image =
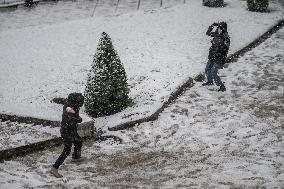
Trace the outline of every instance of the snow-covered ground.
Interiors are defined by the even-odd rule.
[[[231,45],[230,54],[246,45],[273,25],[283,17],[283,9],[274,0],[270,4],[270,13],[247,12],[246,1],[227,0],[226,8],[210,8],[202,6],[200,0],[193,0],[170,8],[163,8],[150,11],[140,11],[111,16],[99,16],[93,17],[81,16],[79,20],[68,21],[57,23],[57,17],[66,17],[63,10],[54,15],[40,7],[30,10],[35,12],[39,10],[39,14],[34,16],[41,22],[31,24],[27,20],[34,18],[28,14],[22,11],[18,10],[4,18],[1,12],[1,22],[0,41],[0,112],[54,120],[60,120],[61,112],[61,106],[51,103],[50,100],[55,97],[66,97],[69,92],[83,92],[86,79],[100,35],[104,31],[110,35],[125,67],[128,77],[130,88],[130,95],[136,104],[122,112],[112,116],[96,119],[96,126],[108,128],[123,122],[140,118],[151,114],[164,102],[171,93],[189,77],[193,77],[204,70],[211,38],[204,36],[208,26],[217,21],[227,21],[231,38]],[[27,27],[23,27],[22,22],[27,23]]]
[[[121,145],[113,146],[88,143],[84,148],[83,155],[89,159],[81,164],[72,164],[68,158],[65,164],[59,169],[65,178],[57,179],[48,175],[51,166],[60,153],[61,148],[44,151],[0,164],[0,188],[118,188],[254,188],[283,188],[284,184],[283,116],[284,104],[284,78],[283,74],[284,66],[284,27],[269,39],[226,68],[222,70],[220,74],[227,88],[226,92],[217,92],[217,86],[203,87],[198,82],[161,113],[157,121],[145,123],[128,130],[113,132],[109,132],[121,137],[125,142]]]
[[[58,1],[47,1],[41,2],[34,8],[30,9],[23,6],[19,6],[18,8],[12,8],[0,9],[0,31],[9,29],[21,28],[29,26],[34,26],[44,24],[56,23],[65,22],[69,20],[75,20],[82,19],[90,17],[111,16],[115,16],[129,12],[133,12],[137,11],[138,0],[120,0],[117,7],[117,0],[78,0],[74,1],[70,0]],[[160,2],[156,0],[141,0],[141,2],[139,10],[146,11],[159,8],[160,6]],[[163,0],[163,7],[171,7],[171,6],[183,4],[185,2],[182,0]],[[18,0],[5,0],[6,4],[8,2],[20,1]],[[0,1],[1,6],[1,0]]]
[[[2,123],[0,119],[0,150],[8,149],[33,143],[57,137],[60,135],[59,128],[51,128],[48,126],[46,127],[41,125],[25,124],[22,123],[20,124],[16,122],[11,122],[7,121],[3,122]]]

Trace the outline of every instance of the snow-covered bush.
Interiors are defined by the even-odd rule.
[[[204,6],[215,7],[220,7],[224,6],[224,0],[203,0],[203,4]]]
[[[269,0],[247,0],[247,4],[248,8],[250,11],[254,11],[265,12],[267,9],[269,4]]]
[[[84,95],[85,95],[85,106],[87,114],[93,117],[97,117],[109,115],[116,113],[122,110],[131,104],[131,100],[128,96],[129,91],[127,83],[127,79],[125,70],[116,51],[115,51],[109,35],[103,32],[97,48],[97,50],[94,56],[93,63],[90,72],[89,72]]]
[[[30,8],[32,8],[34,4],[33,0],[25,0],[24,2],[24,6]]]

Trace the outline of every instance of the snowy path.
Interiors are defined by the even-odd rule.
[[[18,147],[21,146],[54,138],[59,136],[59,128],[53,128],[46,126],[39,125],[27,124],[20,123],[7,121],[3,122],[0,119],[0,150],[1,150]]]
[[[145,123],[129,130],[111,133],[123,137],[125,144],[117,146],[113,146],[94,144],[87,144],[84,148],[84,154],[89,160],[79,165],[71,164],[69,158],[61,168],[61,172],[66,176],[62,179],[51,178],[48,172],[50,167],[60,153],[60,148],[42,152],[0,164],[0,188],[30,187],[45,188],[72,188],[79,187],[92,188],[96,187],[119,188],[137,188],[141,187],[162,188],[190,187],[201,188],[245,188],[249,187],[262,188],[281,188],[284,184],[284,175],[283,126],[284,78],[283,73],[284,67],[283,63],[284,59],[284,29],[281,29],[269,39],[221,72],[222,78],[226,83],[227,91],[219,94],[216,87],[203,88],[199,82],[179,98],[161,114],[158,120],[151,123]]]

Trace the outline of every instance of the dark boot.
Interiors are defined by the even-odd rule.
[[[54,167],[52,167],[50,173],[57,178],[62,178],[63,176],[57,171],[59,170]]]
[[[213,82],[205,82],[207,83],[203,83],[202,86],[213,85]]]
[[[79,163],[84,161],[88,159],[85,157],[81,157],[76,159],[72,158],[71,162],[75,163]]]
[[[221,85],[219,90],[217,90],[223,92],[226,91],[226,87],[223,85]]]

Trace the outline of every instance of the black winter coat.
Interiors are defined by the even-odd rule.
[[[75,113],[66,112],[66,109],[68,106],[66,103],[63,108],[63,111],[61,125],[61,134],[63,138],[66,137],[76,137],[78,136],[77,131],[77,124],[82,122],[82,118],[79,115],[79,108],[75,108],[71,106],[75,111]]]
[[[211,41],[212,45],[209,50],[209,54],[208,59],[218,64],[224,64],[227,57],[228,52],[230,45],[230,39],[228,34],[227,31],[223,31],[220,35],[217,31],[213,32],[212,31],[214,27],[214,25],[210,25],[206,33],[206,35],[213,37],[213,38]]]

